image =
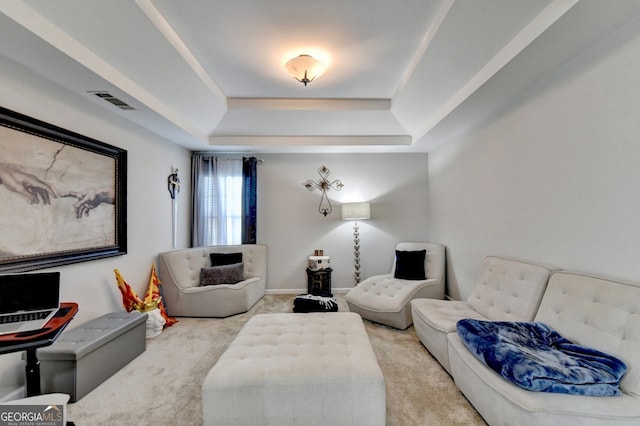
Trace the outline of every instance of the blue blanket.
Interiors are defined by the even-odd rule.
[[[519,386],[532,391],[549,392],[596,396],[612,396],[620,394],[619,382],[628,368],[622,361],[612,356],[593,349],[575,344],[563,337],[553,329],[540,322],[497,322],[462,319],[457,324],[457,331],[466,347],[482,362],[508,380]]]

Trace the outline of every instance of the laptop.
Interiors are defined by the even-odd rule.
[[[56,272],[43,273],[20,274],[10,275],[0,275],[0,334],[20,333],[40,329],[59,311],[59,295],[60,273]]]

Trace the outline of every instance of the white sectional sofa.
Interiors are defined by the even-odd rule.
[[[161,253],[158,256],[158,274],[162,285],[163,297],[168,313],[173,316],[200,317],[224,317],[248,311],[254,304],[264,296],[266,285],[267,261],[267,246],[258,244],[246,244],[244,245],[229,245],[198,247]],[[210,253],[242,253],[244,280],[236,283],[200,286],[201,269],[211,266]]]
[[[640,425],[640,286],[610,280],[572,272],[556,271],[552,272],[533,320],[546,324],[571,341],[615,356],[625,363],[628,369],[620,384],[622,396],[599,397],[528,391],[507,381],[480,361],[469,351],[455,331],[447,334],[447,358],[450,372],[458,387],[486,421],[491,425]],[[434,347],[427,334],[422,333],[427,348]],[[429,317],[429,312],[421,310],[423,317]],[[417,333],[421,323],[415,322]]]
[[[456,321],[465,318],[499,321],[530,321],[534,317],[552,271],[544,266],[494,256],[490,256],[485,259],[480,277],[473,291],[466,301],[453,301],[429,299],[415,299],[410,303],[416,333],[420,341],[451,375],[451,369],[449,364],[447,335],[456,332]]]

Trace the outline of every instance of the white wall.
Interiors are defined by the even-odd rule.
[[[267,285],[269,292],[306,292],[306,270],[308,256],[313,254],[314,249],[323,249],[325,254],[331,257],[333,289],[344,289],[353,287],[353,222],[341,220],[340,205],[345,202],[367,201],[371,203],[371,219],[358,222],[360,229],[361,277],[390,272],[395,246],[399,241],[425,241],[428,234],[425,213],[427,206],[427,154],[402,154],[390,155],[368,154],[294,155],[270,154],[259,156],[266,161],[258,165],[258,242],[269,245],[269,255]],[[328,194],[333,206],[333,212],[325,217],[318,212],[321,193],[318,189],[310,193],[302,184],[308,179],[319,181],[318,169],[324,165],[331,170],[329,180],[340,179],[345,187],[340,191],[329,190]]]
[[[269,245],[268,290],[275,292],[306,292],[306,259],[316,249],[323,249],[332,259],[334,288],[350,288],[353,284],[352,222],[340,221],[340,203],[352,201],[371,201],[373,219],[360,222],[362,277],[388,271],[391,266],[394,245],[399,241],[426,239],[427,232],[425,213],[427,206],[427,154],[377,155],[259,155],[265,161],[258,166],[259,203],[258,242]],[[44,80],[39,76],[0,56],[0,98],[4,107],[127,150],[128,154],[128,255],[54,268],[61,272],[61,300],[79,302],[80,309],[70,328],[109,311],[122,309],[121,299],[112,270],[119,269],[129,284],[140,294],[144,294],[148,284],[150,268],[158,253],[172,249],[171,220],[171,202],[167,188],[167,178],[173,166],[180,168],[183,187],[179,197],[179,214],[178,249],[189,246],[190,152],[143,130],[83,98]],[[345,186],[340,192],[330,191],[329,196],[334,206],[334,212],[325,218],[317,210],[321,192],[309,193],[302,184],[307,178],[318,180],[317,169],[323,165],[331,169],[331,179],[341,179]],[[20,353],[0,356],[0,398],[24,384],[24,368]]]
[[[189,175],[190,165],[190,152],[131,125],[126,121],[86,100],[61,88],[53,86],[32,73],[0,56],[0,100],[4,107],[124,149],[128,151],[128,255],[76,264],[52,269],[61,271],[61,300],[79,302],[79,312],[70,327],[111,311],[122,309],[121,297],[117,288],[113,270],[117,267],[128,282],[138,293],[143,295],[148,285],[150,269],[158,252],[172,249],[171,216],[171,201],[167,188],[167,179],[172,167],[179,167],[184,185],[180,196],[180,211],[179,247],[186,247],[189,241],[187,217],[190,193]],[[6,390],[18,387],[24,383],[24,366],[19,354],[0,355],[0,399]]]
[[[259,165],[258,242],[269,245],[268,291],[305,291],[307,257],[316,249],[323,249],[332,259],[334,288],[352,287],[352,223],[340,221],[341,202],[371,201],[373,219],[360,222],[361,236],[362,277],[389,271],[396,242],[426,240],[448,245],[449,293],[457,299],[468,296],[484,257],[494,253],[640,282],[640,267],[635,250],[640,244],[640,195],[638,190],[640,179],[640,121],[637,116],[640,93],[640,25],[634,22],[530,88],[512,108],[464,135],[459,135],[428,155],[424,154],[260,155],[265,161]],[[143,131],[78,96],[44,82],[41,78],[0,57],[0,95],[2,106],[128,150],[128,255],[62,267],[62,300],[74,300],[81,305],[75,324],[122,307],[112,270],[117,267],[138,293],[146,289],[150,266],[158,252],[171,250],[171,212],[166,180],[172,166],[180,168],[184,185],[180,198],[179,248],[188,246],[189,182],[190,152]],[[331,170],[331,178],[341,179],[345,186],[340,192],[329,191],[335,211],[325,218],[317,212],[320,192],[308,192],[302,184],[307,178],[318,179],[317,169],[324,164]],[[0,355],[0,382],[3,387],[17,387],[25,381],[20,354]]]
[[[552,264],[558,267],[640,282],[640,264],[637,250],[640,245],[640,122],[638,115],[640,96],[640,25],[636,19],[527,90],[510,109],[466,135],[457,137],[429,154],[429,225],[432,238],[446,243],[449,251],[449,294],[456,298],[467,298],[486,255],[495,254]]]

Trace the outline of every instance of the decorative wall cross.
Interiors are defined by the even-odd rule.
[[[320,178],[316,183],[309,178],[303,185],[310,191],[317,189],[323,191],[318,209],[320,213],[326,216],[332,211],[332,206],[326,192],[332,188],[337,191],[341,190],[344,185],[340,180],[329,181],[328,178],[330,171],[324,164],[318,171]]]

